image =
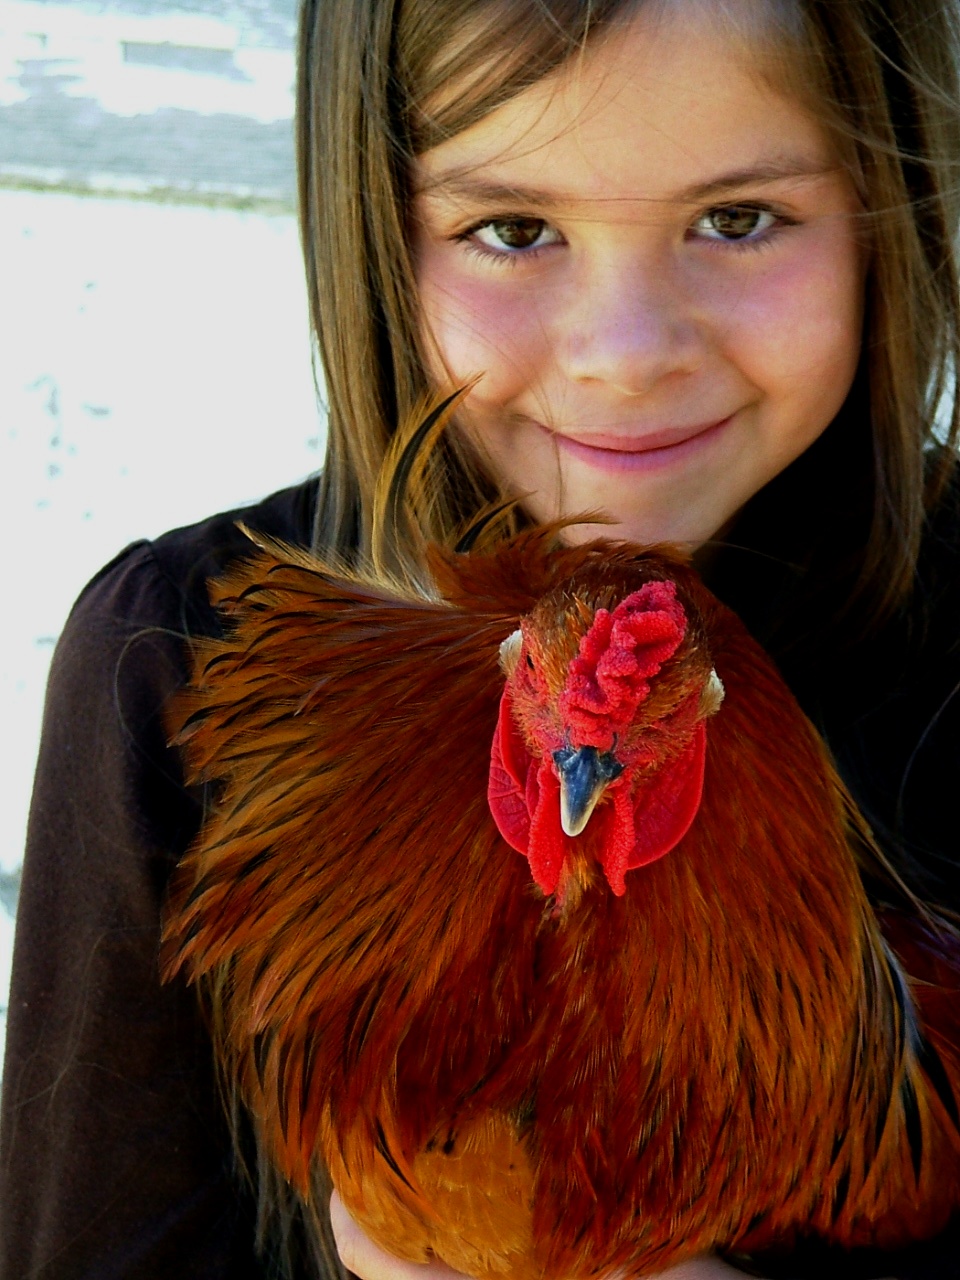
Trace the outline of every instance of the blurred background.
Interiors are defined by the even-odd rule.
[[[293,111],[295,0],[0,0],[0,498],[7,600],[0,642],[0,707],[7,742],[0,824],[0,1054],[23,839],[50,656],[72,601],[94,572],[128,543],[263,495],[314,472],[323,454],[323,418],[313,386],[305,295],[294,211]]]

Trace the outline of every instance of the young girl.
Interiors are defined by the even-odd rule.
[[[233,523],[350,557],[369,546],[371,488],[391,430],[427,391],[478,379],[446,444],[434,534],[441,538],[496,492],[522,493],[525,518],[603,510],[617,523],[611,536],[688,544],[714,591],[733,606],[776,658],[889,854],[920,891],[946,907],[960,908],[953,798],[960,748],[956,620],[960,613],[960,544],[952,375],[959,349],[957,273],[958,45],[953,4],[896,0],[406,0],[307,0],[301,27],[299,123],[302,228],[313,317],[330,401],[330,449],[318,492],[309,484],[124,552],[86,589],[67,626],[53,668],[21,901],[4,1083],[0,1276],[229,1278],[317,1272],[291,1209],[261,1169],[261,1217],[238,1165],[213,1081],[210,1047],[192,990],[157,979],[158,929],[166,879],[196,831],[201,811],[164,739],[162,710],[186,675],[183,635],[216,631],[204,584],[249,547]],[[342,1259],[366,1280],[430,1280],[446,1270],[400,1263],[368,1242],[333,1199],[333,1224]],[[844,1257],[836,1275],[955,1275],[958,1241],[945,1238],[896,1258]],[[707,1257],[680,1270],[692,1280],[736,1272]],[[828,1274],[829,1259],[809,1257],[796,1274]]]

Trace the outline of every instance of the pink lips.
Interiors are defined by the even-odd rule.
[[[654,470],[682,460],[712,442],[729,423],[733,414],[724,419],[694,426],[670,428],[635,436],[621,436],[603,433],[575,436],[558,432],[548,432],[561,450],[599,469],[616,472]]]

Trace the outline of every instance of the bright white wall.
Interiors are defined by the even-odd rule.
[[[0,707],[8,753],[2,767],[5,796],[0,811],[0,871],[11,872],[19,865],[48,661],[70,604],[90,575],[128,542],[266,494],[314,472],[322,455],[323,426],[312,383],[306,305],[296,227],[293,217],[0,189],[0,527],[4,557],[4,618],[0,633]],[[4,1005],[12,921],[0,907],[0,1005]]]

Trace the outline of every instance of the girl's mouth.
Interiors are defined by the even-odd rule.
[[[687,459],[716,440],[733,418],[732,414],[720,420],[686,427],[668,428],[633,436],[621,436],[605,433],[574,435],[550,430],[539,423],[535,424],[551,437],[561,451],[590,465],[609,472],[652,471]]]

